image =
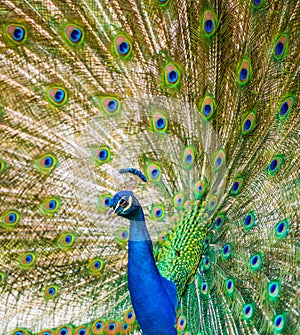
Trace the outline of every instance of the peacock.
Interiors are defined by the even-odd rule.
[[[12,335],[97,335],[132,334],[155,335],[236,335],[300,334],[300,168],[299,59],[300,1],[291,0],[0,0],[0,255],[0,333]]]

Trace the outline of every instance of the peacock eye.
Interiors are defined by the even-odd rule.
[[[119,205],[124,208],[128,206],[129,204],[127,200],[123,199],[121,199]]]

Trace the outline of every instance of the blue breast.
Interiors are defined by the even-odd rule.
[[[129,289],[132,303],[139,324],[142,330],[144,335],[176,335],[177,332],[174,326],[176,322],[177,296],[175,285],[160,275],[156,266],[153,255],[152,244],[150,240],[144,240],[142,241],[129,241],[128,280]]]

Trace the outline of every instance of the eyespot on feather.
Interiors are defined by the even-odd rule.
[[[11,42],[16,45],[20,45],[25,43],[27,39],[27,29],[24,25],[17,23],[11,23],[13,24],[9,24],[6,28],[6,35]]]
[[[99,275],[103,272],[104,266],[104,260],[98,257],[92,259],[90,259],[88,265],[88,270],[91,275],[95,275],[95,276]]]
[[[278,154],[274,156],[273,157],[268,167],[268,175],[271,177],[273,177],[278,171],[284,162],[284,157],[285,156]]]
[[[74,335],[90,335],[91,333],[90,328],[86,325],[83,325],[76,327],[74,331]]]
[[[18,226],[18,225],[20,222],[21,217],[19,212],[13,209],[9,210],[8,210],[3,213],[2,213],[1,217],[0,226],[6,229],[11,230]]]
[[[49,172],[53,170],[57,167],[58,161],[55,155],[51,153],[47,153],[49,154],[44,154],[39,157],[35,162],[35,166],[37,167],[40,172]]]
[[[58,294],[59,290],[59,286],[57,285],[49,285],[51,286],[47,286],[44,291],[44,297],[46,301],[48,301],[56,298]]]
[[[91,331],[92,329],[93,335],[100,335],[104,334],[104,332],[105,320],[102,319],[99,319],[95,320],[92,324]]]
[[[252,0],[252,3],[251,3],[254,9],[258,9],[262,7],[264,5],[265,1],[266,0]]]
[[[150,211],[151,216],[153,220],[158,221],[162,221],[164,218],[165,214],[165,210],[163,205],[157,205],[153,204]]]
[[[177,330],[182,331],[185,329],[186,325],[186,319],[183,314],[180,314],[178,317],[176,325]]]
[[[167,132],[168,128],[168,120],[166,116],[164,114],[160,113],[155,113],[152,117],[152,124],[151,126],[153,131],[154,131],[158,133],[163,133]]]
[[[252,111],[246,115],[243,119],[242,124],[242,133],[244,136],[250,134],[254,129],[256,125],[256,112],[254,111]]]
[[[109,162],[112,158],[111,156],[111,152],[109,147],[105,145],[101,145],[101,146],[94,148],[92,148],[92,157],[95,163],[99,165],[101,165]]]
[[[64,87],[60,86],[54,86],[49,88],[48,88],[46,97],[49,103],[50,103],[56,107],[60,107],[64,105],[68,100],[68,93],[66,89]]]
[[[261,268],[263,264],[263,260],[262,255],[261,253],[257,253],[250,257],[250,268],[252,271],[253,272],[258,270],[261,269]]]
[[[269,299],[272,301],[275,301],[279,297],[281,289],[281,283],[278,281],[270,281],[268,285],[267,291]]]
[[[211,118],[214,114],[216,110],[216,104],[214,99],[210,94],[206,94],[199,104],[198,109],[201,114],[206,120],[210,120]]]
[[[288,34],[287,33],[280,35],[276,40],[274,46],[273,53],[275,60],[282,60],[286,57],[287,53],[288,45]]]
[[[113,45],[115,53],[117,56],[124,59],[129,58],[132,52],[132,44],[129,38],[123,34],[121,33],[114,38]]]
[[[123,316],[123,320],[128,324],[133,324],[136,320],[136,316],[133,309],[128,309],[130,310],[125,311]]]
[[[112,195],[109,193],[102,193],[98,198],[98,207],[100,211],[105,212],[109,209],[112,198]]]
[[[225,152],[221,149],[215,154],[214,159],[214,163],[213,167],[215,171],[217,171],[221,170],[221,168],[225,166]]]
[[[126,228],[120,228],[122,229],[118,229],[115,236],[115,240],[119,245],[124,246],[127,244],[129,237],[129,230]]]
[[[148,163],[146,167],[146,172],[147,180],[150,181],[154,182],[158,182],[160,181],[162,172],[160,167],[158,164],[149,162]]]
[[[103,112],[106,116],[114,116],[120,113],[121,109],[121,104],[119,98],[111,96],[110,97],[106,97],[102,98],[101,103],[101,108]]]
[[[241,87],[248,83],[250,81],[252,73],[252,69],[251,65],[250,60],[249,58],[243,58],[239,64],[237,68],[237,76],[238,82]]]
[[[51,216],[53,215],[60,209],[61,205],[61,199],[57,197],[50,197],[46,199],[41,203],[40,208],[43,214]]]
[[[62,249],[68,250],[69,249],[74,246],[76,239],[76,235],[72,232],[65,232],[61,234],[58,239],[58,246]]]
[[[109,335],[114,335],[118,333],[119,329],[119,323],[113,320],[108,320],[110,321],[107,321],[104,327],[104,334]]]
[[[181,209],[183,206],[185,198],[184,197],[183,193],[180,192],[176,194],[175,195],[173,198],[173,202],[174,206],[178,209]]]
[[[278,111],[278,119],[281,121],[285,121],[288,117],[292,109],[294,104],[295,98],[293,95],[288,95],[290,96],[287,96],[281,101],[279,110]]]
[[[75,24],[67,24],[65,27],[64,32],[64,36],[67,42],[73,46],[77,46],[82,44],[84,40],[84,29],[79,26]]]
[[[244,320],[251,320],[254,315],[255,307],[253,303],[246,303],[248,304],[244,304],[242,312],[242,316]]]
[[[171,63],[170,63],[166,65],[163,72],[163,76],[165,85],[171,88],[175,88],[179,85],[181,78],[181,74],[179,68],[175,64]]]
[[[195,149],[191,146],[187,146],[189,147],[186,147],[181,156],[182,163],[184,167],[186,170],[190,170],[193,165],[194,165],[195,161],[196,153]]]
[[[19,258],[19,267],[24,270],[27,270],[33,268],[36,262],[37,258],[36,254],[32,252],[26,252],[28,253],[23,253]]]
[[[215,217],[214,222],[214,226],[216,230],[217,230],[221,229],[224,224],[225,220],[225,215],[224,213],[220,213]]]
[[[72,335],[73,333],[73,327],[70,325],[63,325],[59,327],[56,331],[56,335]]]
[[[217,27],[217,22],[216,18],[215,13],[209,10],[204,12],[203,17],[201,23],[201,28],[203,32],[206,37],[211,37],[215,34]]]
[[[289,231],[289,220],[287,218],[278,222],[275,228],[275,234],[277,239],[280,239],[285,238]]]

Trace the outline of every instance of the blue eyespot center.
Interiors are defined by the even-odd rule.
[[[285,223],[284,222],[280,222],[277,229],[278,233],[282,233],[285,227]]]
[[[220,157],[219,156],[216,160],[216,167],[219,167],[222,163],[222,158]]]
[[[206,258],[205,260],[205,264],[208,265],[209,263],[209,258]]]
[[[202,286],[202,290],[205,291],[207,287],[207,284],[203,284]]]
[[[72,241],[72,237],[69,235],[68,234],[65,238],[65,242],[68,244]]]
[[[27,255],[25,258],[26,263],[30,263],[32,260],[33,259],[31,255]]]
[[[245,81],[247,78],[248,74],[248,70],[244,68],[243,67],[240,71],[240,77],[241,81]]]
[[[186,163],[188,163],[188,164],[192,162],[193,158],[194,157],[190,154],[187,155],[185,161],[186,159]]]
[[[49,156],[45,158],[44,163],[46,168],[48,168],[52,166],[53,162],[53,161],[52,157]]]
[[[99,159],[103,161],[108,157],[108,153],[106,149],[102,149],[101,151],[100,149],[99,156],[98,154]]]
[[[155,169],[152,170],[151,174],[152,178],[157,178],[159,175],[159,170],[155,168]]]
[[[70,38],[72,42],[77,42],[81,39],[82,35],[82,33],[78,28],[74,28],[70,35]]]
[[[116,328],[115,324],[111,324],[108,326],[109,330],[114,330]]]
[[[54,101],[58,103],[62,102],[65,96],[65,95],[64,91],[60,89],[59,91],[58,89],[54,96]]]
[[[122,234],[122,238],[125,239],[127,238],[128,234],[126,231],[123,231]]]
[[[228,281],[227,286],[227,287],[229,291],[232,287],[232,281]]]
[[[62,328],[60,331],[60,335],[67,335],[67,329],[66,328]]]
[[[102,327],[102,323],[101,322],[97,322],[96,324],[96,328],[99,329],[103,328]]]
[[[12,213],[9,215],[9,221],[10,223],[14,223],[15,222],[17,217],[16,218],[16,214]]]
[[[121,55],[124,55],[128,53],[130,49],[129,43],[126,41],[124,41],[118,46],[118,50]]]
[[[275,323],[276,327],[279,327],[281,325],[282,321],[282,317],[280,316],[281,317],[277,317]]]
[[[220,217],[218,219],[217,217],[216,224],[218,226],[222,225],[221,224],[221,220],[222,221]]]
[[[212,110],[212,109],[211,105],[207,104],[204,106],[204,114],[208,116],[209,115],[211,114]]]
[[[200,186],[198,186],[198,192],[200,192],[204,189],[203,188],[200,184]]]
[[[236,180],[233,184],[232,189],[232,191],[237,191],[239,187],[239,184]]]
[[[48,291],[49,295],[53,295],[55,293],[55,289],[53,288],[49,288]]]
[[[211,33],[213,30],[214,26],[214,22],[210,19],[209,19],[205,21],[204,26],[205,30],[207,33]]]
[[[248,315],[251,311],[251,306],[247,305],[249,306],[246,306],[245,310],[245,314]]]
[[[183,320],[182,318],[180,321],[180,326],[183,326],[185,322],[184,318]]]
[[[223,254],[226,255],[229,251],[229,246],[227,245],[225,245],[223,249]]]
[[[245,224],[248,225],[251,223],[252,219],[251,215],[247,215],[245,219]]]
[[[288,112],[289,106],[287,102],[284,102],[281,107],[280,112],[281,115],[284,115]]]
[[[85,329],[81,329],[79,332],[79,335],[86,335],[86,330]]]
[[[173,70],[168,73],[168,78],[169,82],[174,83],[178,80],[178,74],[176,70]]]
[[[100,263],[101,262],[98,261],[94,262],[94,267],[97,269],[101,268],[100,267]]]
[[[280,56],[282,53],[284,49],[284,45],[281,41],[277,43],[276,46],[275,51],[277,56]]]
[[[49,209],[52,210],[56,207],[56,201],[55,200],[51,200],[49,203]]]
[[[107,109],[109,112],[113,112],[117,110],[118,106],[118,102],[114,99],[113,99],[109,101],[107,105]]]
[[[271,162],[270,166],[270,170],[273,171],[275,170],[278,164],[278,163],[277,159],[275,159]]]
[[[130,311],[127,315],[127,318],[130,319],[133,317],[133,313],[131,312]]]
[[[258,256],[254,256],[251,261],[252,263],[252,265],[256,265],[258,261]]]
[[[272,295],[275,291],[277,287],[277,286],[274,282],[270,287],[270,292]]]
[[[23,28],[19,27],[16,27],[13,33],[13,36],[14,40],[18,41],[18,42],[23,40],[24,36],[25,36],[25,32]]]
[[[106,198],[104,202],[104,203],[106,207],[110,206],[111,202],[111,199],[110,198]]]
[[[246,119],[244,123],[244,130],[247,131],[251,128],[251,124],[252,124],[251,120],[247,119]]]
[[[162,211],[161,210],[157,210],[156,212],[156,216],[159,217],[162,215]]]
[[[165,127],[166,123],[164,119],[163,118],[159,118],[156,122],[156,125],[158,129],[163,129]]]
[[[261,0],[254,0],[254,4],[256,5],[260,5],[261,4]]]

